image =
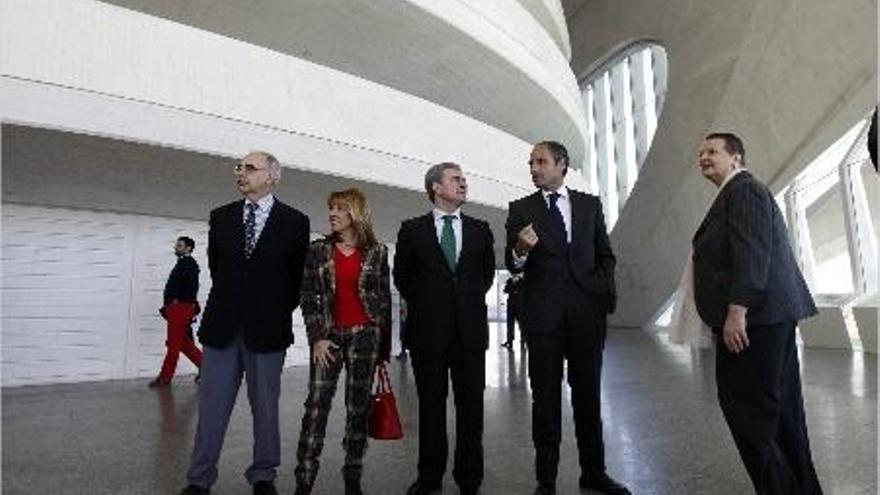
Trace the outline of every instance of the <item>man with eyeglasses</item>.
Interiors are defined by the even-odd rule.
[[[280,464],[280,446],[278,408],[281,371],[286,348],[292,343],[292,313],[298,304],[303,267],[310,232],[309,217],[276,199],[271,192],[280,180],[281,166],[277,159],[269,153],[258,151],[246,155],[234,168],[237,188],[244,199],[219,207],[211,212],[209,224],[208,259],[212,285],[198,335],[203,347],[202,378],[199,399],[199,421],[187,476],[188,484],[181,495],[207,494],[217,478],[217,465],[223,441],[242,377],[246,379],[253,422],[254,447],[252,464],[244,473],[255,495],[273,495],[277,493],[274,484],[276,469]]]

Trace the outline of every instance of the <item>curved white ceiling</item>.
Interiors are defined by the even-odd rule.
[[[574,162],[580,166],[584,155],[585,120],[576,81],[567,60],[554,38],[518,0],[484,0],[480,2],[412,0],[343,1],[339,0],[266,0],[244,3],[237,0],[190,0],[186,2],[170,2],[153,0],[109,0],[114,4],[220,34],[343,71],[425,99],[464,114],[530,142],[546,139],[560,140],[568,145]]]

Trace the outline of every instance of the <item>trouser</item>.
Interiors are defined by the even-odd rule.
[[[195,441],[187,477],[190,484],[208,489],[216,480],[218,472],[217,466],[229,420],[238,392],[243,374],[247,382],[247,392],[253,420],[253,462],[244,474],[249,483],[266,480],[274,480],[277,468],[280,464],[280,448],[278,410],[281,368],[285,351],[255,352],[248,350],[239,335],[227,348],[204,347],[204,357],[201,370],[201,383],[199,389],[199,417]]]
[[[319,469],[319,458],[323,448],[328,417],[342,367],[346,369],[345,395],[346,415],[346,425],[343,443],[346,455],[342,471],[344,479],[352,481],[360,480],[363,468],[362,459],[367,447],[367,427],[371,402],[370,397],[376,363],[378,358],[380,339],[380,329],[374,326],[357,326],[341,330],[337,328],[330,332],[329,338],[338,348],[333,350],[334,360],[325,368],[310,358],[309,393],[304,405],[304,412],[297,452],[297,465],[295,473],[298,484],[313,485]]]
[[[418,480],[428,486],[437,487],[441,485],[447,462],[448,450],[446,407],[450,377],[452,382],[456,415],[456,439],[453,474],[456,483],[465,490],[473,490],[480,486],[484,475],[482,438],[483,430],[483,396],[485,385],[485,351],[464,349],[460,343],[445,352],[432,352],[411,350],[412,363],[419,401],[419,445]]]
[[[535,463],[536,479],[540,484],[554,485],[557,477],[561,436],[561,409],[564,360],[568,361],[567,376],[570,389],[580,467],[583,475],[596,476],[605,473],[605,462],[600,390],[601,372],[606,332],[606,316],[604,304],[587,299],[574,290],[562,301],[564,314],[559,327],[549,332],[528,332],[529,358],[528,363],[532,397],[532,437],[536,452]]]
[[[795,339],[795,321],[777,324],[748,326],[749,346],[739,354],[731,354],[722,342],[720,329],[716,329],[716,378],[720,405],[741,457],[757,493],[778,495],[797,494],[818,495],[822,492],[812,461],[803,403],[799,364]]]
[[[517,304],[510,295],[507,302],[506,317],[506,343],[511,343],[514,341],[516,324],[519,314]],[[520,335],[523,344],[526,340],[524,333],[521,328]]]
[[[164,313],[167,320],[167,327],[166,352],[161,369],[157,380],[161,382],[170,382],[174,376],[181,351],[196,367],[201,367],[202,353],[195,345],[194,341],[188,334],[192,320],[196,313],[197,304],[190,302],[179,302],[166,305],[164,309]]]

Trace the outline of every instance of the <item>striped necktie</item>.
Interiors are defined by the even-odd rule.
[[[248,259],[251,255],[256,245],[256,221],[255,212],[258,208],[258,205],[254,203],[248,203],[247,206],[248,211],[245,223],[245,254]]]

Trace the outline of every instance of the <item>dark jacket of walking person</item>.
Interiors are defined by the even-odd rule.
[[[721,189],[693,238],[694,297],[699,316],[716,334],[716,378],[720,405],[744,464],[758,494],[791,494],[816,495],[822,492],[812,461],[804,410],[795,330],[798,321],[816,314],[817,310],[791,250],[784,220],[770,190],[745,169],[745,151],[741,140],[731,133],[715,133],[706,137],[699,154],[699,166],[703,175]]]
[[[159,375],[149,385],[153,387],[170,385],[175,373],[180,354],[183,353],[197,368],[201,366],[202,353],[194,343],[190,334],[192,321],[199,311],[197,297],[199,286],[199,265],[191,255],[196,245],[191,237],[182,236],[177,239],[174,249],[174,254],[178,259],[168,278],[163,293],[163,305],[159,312],[166,321],[166,352]]]
[[[367,431],[371,389],[377,361],[388,362],[391,344],[391,296],[387,247],[376,240],[372,230],[369,208],[364,194],[355,188],[330,194],[328,201],[331,234],[310,244],[305,266],[302,288],[302,309],[311,350],[309,387],[298,446],[296,476],[298,495],[310,494],[319,469],[319,458],[323,448],[328,415],[342,369],[346,371],[345,389],[346,423],[343,445],[346,453],[342,473],[347,495],[361,494],[362,461],[367,445]]]

